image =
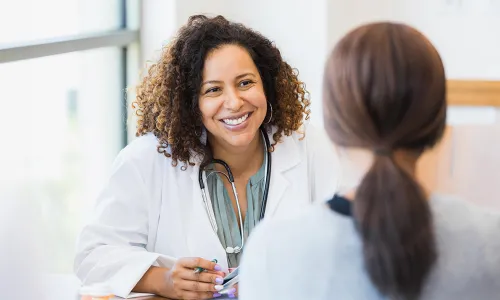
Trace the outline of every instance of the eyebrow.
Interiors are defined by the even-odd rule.
[[[249,76],[255,77],[255,74],[250,72],[246,72],[248,73],[244,73],[237,76],[234,78],[237,80],[244,77]],[[210,80],[202,83],[202,87],[203,85],[210,84],[221,83],[223,81],[215,80]]]

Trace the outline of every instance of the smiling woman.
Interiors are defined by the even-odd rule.
[[[95,220],[82,231],[76,263],[77,273],[85,284],[94,283],[107,286],[114,295],[126,297],[130,291],[155,293],[170,298],[203,299],[220,296],[224,274],[238,266],[246,240],[261,218],[276,218],[296,213],[314,201],[323,200],[336,191],[338,176],[336,153],[325,135],[304,123],[310,114],[308,94],[294,69],[282,59],[280,52],[270,40],[241,24],[231,22],[222,17],[193,16],[164,50],[158,62],[152,66],[137,89],[137,98],[134,104],[138,117],[138,138],[121,152],[116,161],[114,172],[98,203]],[[205,272],[194,272],[200,266]]]

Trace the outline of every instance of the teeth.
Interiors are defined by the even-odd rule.
[[[229,125],[238,125],[245,121],[248,118],[249,114],[247,114],[239,118],[235,119],[223,119],[223,122]]]

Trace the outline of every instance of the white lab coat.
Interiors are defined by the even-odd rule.
[[[110,292],[121,297],[126,297],[151,265],[171,267],[178,257],[200,257],[210,260],[216,258],[223,269],[227,271],[227,262],[226,253],[212,227],[203,202],[198,180],[199,165],[189,166],[186,171],[181,170],[182,163],[172,168],[171,160],[157,152],[157,138],[150,134],[138,138],[120,152],[114,164],[111,177],[98,199],[93,219],[83,230],[79,238],[75,263],[75,272],[84,285],[98,284],[107,286]],[[339,180],[340,169],[336,151],[323,131],[308,125],[303,140],[301,133],[294,133],[276,146],[272,156],[272,169],[270,187],[265,218],[285,216],[299,212],[314,200],[323,201],[329,198],[335,193]]]

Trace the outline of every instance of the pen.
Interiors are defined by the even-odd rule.
[[[194,274],[195,273],[200,273],[204,271],[205,271],[205,269],[200,267],[199,267],[195,268]],[[213,262],[216,263],[218,262],[217,259],[210,260]]]

